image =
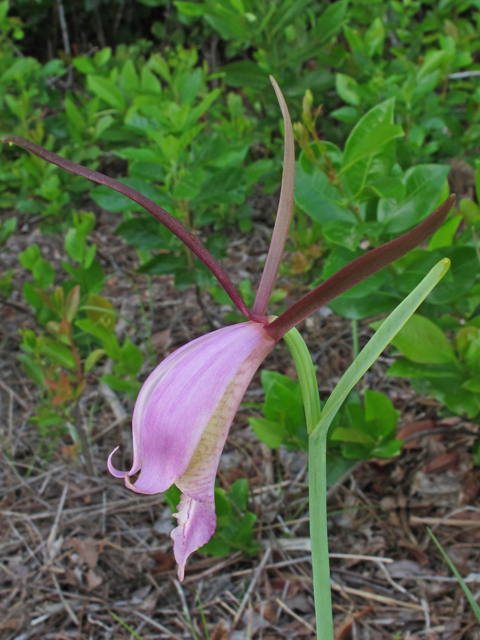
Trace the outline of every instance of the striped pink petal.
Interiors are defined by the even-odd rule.
[[[124,478],[126,486],[139,493],[151,494],[164,491],[175,483],[183,493],[177,516],[178,526],[172,533],[175,557],[179,566],[179,578],[183,578],[185,562],[189,555],[207,542],[215,530],[214,489],[217,466],[229,429],[242,398],[257,368],[276,343],[265,332],[262,323],[248,322],[218,330],[192,341],[169,356],[151,374],[140,391],[133,414],[133,445],[134,457],[132,467],[128,472],[120,472],[113,467],[111,459],[116,450],[109,456],[108,467],[113,476]],[[133,483],[129,477],[140,471],[138,478]]]

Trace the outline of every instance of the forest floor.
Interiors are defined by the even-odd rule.
[[[241,406],[228,439],[218,474],[220,486],[227,490],[237,478],[248,478],[251,510],[258,516],[255,532],[261,552],[251,557],[236,552],[221,558],[195,554],[189,559],[184,583],[178,583],[169,533],[173,525],[171,511],[162,495],[136,495],[107,473],[106,458],[120,444],[119,468],[128,468],[132,456],[131,431],[132,402],[110,393],[91,374],[80,410],[90,427],[92,474],[67,435],[60,438],[50,452],[41,448],[38,430],[29,419],[34,415],[38,392],[17,361],[20,327],[37,328],[35,318],[20,294],[27,272],[17,269],[14,296],[0,304],[0,431],[2,461],[0,471],[0,638],[7,640],[115,640],[177,638],[224,640],[315,638],[307,490],[307,460],[304,451],[272,450],[257,440],[246,419],[259,411]],[[358,463],[328,492],[329,542],[336,640],[428,639],[455,640],[480,638],[479,626],[461,588],[428,535],[431,528],[477,597],[480,593],[480,470],[474,467],[471,450],[480,426],[459,419],[437,419],[438,403],[418,396],[404,381],[384,376],[390,360],[384,353],[360,384],[386,393],[401,412],[400,426],[405,444],[398,459]],[[208,331],[208,320],[221,324],[223,312],[206,292],[176,291],[169,276],[153,277],[154,309],[150,309],[145,277],[135,274],[136,253],[112,232],[119,219],[100,212],[93,236],[107,279],[104,294],[131,324],[141,327],[141,301],[148,310],[157,362],[186,342]],[[352,360],[351,323],[332,314],[316,314],[300,327],[316,365],[321,396],[325,399]],[[267,246],[268,228],[258,219],[250,233],[233,235],[225,265],[234,282],[249,276],[256,285]],[[0,272],[18,265],[18,253],[36,241],[44,257],[58,266],[65,257],[61,237],[41,235],[37,224],[20,215],[18,230],[2,253]],[[280,343],[262,366],[296,378],[288,350]],[[261,402],[263,393],[258,372],[246,394],[246,402]],[[363,347],[372,333],[367,322],[360,323],[360,342]],[[116,328],[121,334],[128,330],[127,323]],[[150,365],[146,364],[142,379],[147,377]],[[298,287],[288,301],[299,295]]]

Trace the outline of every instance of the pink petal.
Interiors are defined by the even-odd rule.
[[[256,370],[271,348],[268,344],[257,346],[241,365],[231,381],[204,431],[200,441],[185,473],[176,483],[183,493],[178,514],[178,527],[170,534],[174,542],[174,554],[179,567],[178,571],[179,579],[183,579],[185,562],[190,554],[208,542],[215,529],[214,490],[216,473],[220,457],[232,422],[247,388]]]
[[[248,322],[218,330],[195,340],[174,352],[159,365],[149,377],[143,386],[136,403],[133,416],[133,442],[134,458],[132,467],[128,473],[117,471],[109,460],[109,471],[117,477],[124,477],[128,487],[140,493],[152,493],[163,492],[185,473],[206,428],[226,389],[243,363],[251,353],[259,350],[258,362],[250,374],[250,379],[274,343],[267,335],[260,323]],[[132,484],[128,477],[142,469],[137,480]]]
[[[174,542],[174,548],[175,558],[178,565],[178,576],[180,581],[183,581],[186,561],[189,555],[201,547],[205,545],[214,533],[216,524],[215,505],[213,500],[201,503],[182,493],[180,504],[178,506],[178,513],[173,515],[178,519],[178,526],[172,531],[171,536]]]
[[[133,416],[133,435],[134,461],[129,473],[117,471],[111,463],[112,453],[108,461],[108,468],[115,477],[124,477],[126,486],[139,493],[162,493],[174,483],[184,492],[177,513],[178,525],[172,533],[175,557],[179,566],[179,578],[183,578],[184,568],[187,557],[209,540],[215,529],[214,489],[217,466],[229,429],[242,398],[257,368],[275,344],[265,331],[262,323],[249,322],[218,330],[191,342],[173,353],[155,369],[143,386],[136,403]],[[133,483],[129,476],[139,471],[140,475]]]

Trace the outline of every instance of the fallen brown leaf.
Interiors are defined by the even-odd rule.
[[[94,589],[99,586],[102,582],[103,581],[101,577],[97,574],[96,574],[94,570],[90,568],[87,572],[85,578],[86,576],[86,579],[87,585],[89,589]]]
[[[437,423],[432,420],[425,420],[412,423],[399,430],[396,437],[401,440],[405,440],[409,437],[417,433],[434,429],[437,427]],[[422,447],[422,439],[414,439],[402,445],[404,449],[413,449]],[[435,437],[440,438],[440,434]]]
[[[424,472],[428,474],[443,473],[447,471],[451,471],[455,472],[458,471],[460,459],[459,453],[451,452],[453,453],[445,453],[438,456],[425,465]]]
[[[98,552],[96,547],[96,543],[92,539],[88,538],[83,540],[76,538],[71,538],[71,544],[76,553],[80,556],[81,560],[91,569],[95,568],[97,564],[98,560]]]

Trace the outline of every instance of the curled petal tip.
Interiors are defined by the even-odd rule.
[[[126,476],[126,472],[123,472],[118,470],[113,466],[112,462],[112,458],[113,456],[119,448],[118,445],[110,454],[107,461],[107,466],[110,473],[112,475],[117,478],[123,478]]]

